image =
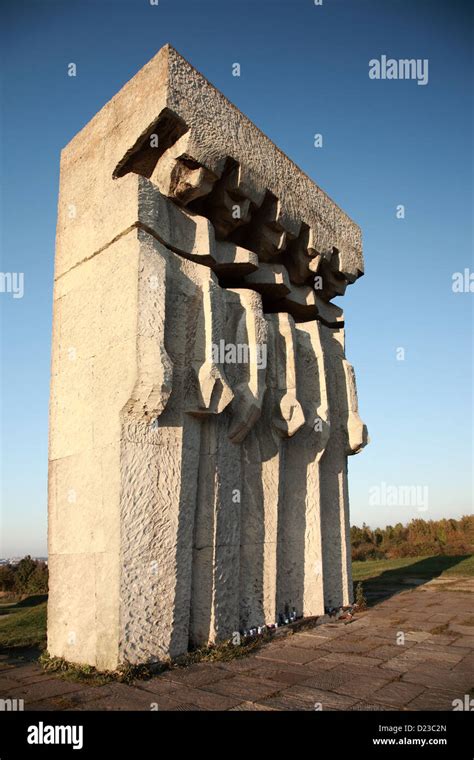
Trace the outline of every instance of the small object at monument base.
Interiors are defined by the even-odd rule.
[[[317,625],[321,625],[330,622],[330,617],[328,614],[324,614],[324,615],[319,616],[316,622]]]

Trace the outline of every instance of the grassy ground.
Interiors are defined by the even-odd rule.
[[[44,648],[46,641],[46,595],[34,595],[16,603],[0,604],[0,649],[11,649],[19,647],[33,647]]]
[[[353,562],[353,578],[355,583],[363,581],[365,590],[370,592],[384,585],[396,585],[408,579],[428,580],[438,577],[474,576],[474,555],[469,556],[436,556],[357,562]],[[0,650],[11,650],[15,648],[35,647],[44,650],[46,643],[46,595],[36,595],[15,603],[0,603]]]
[[[353,581],[362,581],[371,583],[382,583],[399,582],[406,578],[428,580],[432,578],[459,576],[474,577],[474,555],[462,556],[438,556],[403,558],[388,560],[372,560],[352,562]]]

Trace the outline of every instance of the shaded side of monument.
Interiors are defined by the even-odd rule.
[[[173,658],[196,646],[228,639],[237,631],[272,624],[282,616],[316,616],[351,601],[347,458],[367,443],[367,430],[359,418],[353,369],[345,359],[343,311],[330,302],[363,273],[360,229],[262,133],[170,46],[166,46],[99,112],[62,152],[55,269],[49,461],[49,566],[48,651],[53,656],[106,669]]]

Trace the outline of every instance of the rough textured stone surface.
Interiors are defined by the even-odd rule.
[[[177,657],[190,647],[230,638],[235,632],[274,623],[281,616],[313,617],[351,601],[347,458],[367,444],[367,431],[358,414],[354,374],[344,355],[344,313],[330,301],[364,272],[359,228],[284,154],[168,45],[160,51],[79,133],[62,152],[55,273],[50,428],[49,506],[50,597],[47,646],[52,655],[104,669]],[[304,663],[318,658],[311,650],[282,648],[281,662]]]

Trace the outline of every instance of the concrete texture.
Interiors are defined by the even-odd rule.
[[[344,313],[330,301],[364,272],[359,228],[245,117],[169,46],[162,49],[84,128],[62,152],[56,252],[50,418],[48,651],[52,655],[104,669],[177,657],[191,647],[230,638],[234,632],[274,623],[281,616],[311,617],[351,601],[347,456],[359,452],[367,442],[367,431],[358,414],[354,374],[344,355]]]

